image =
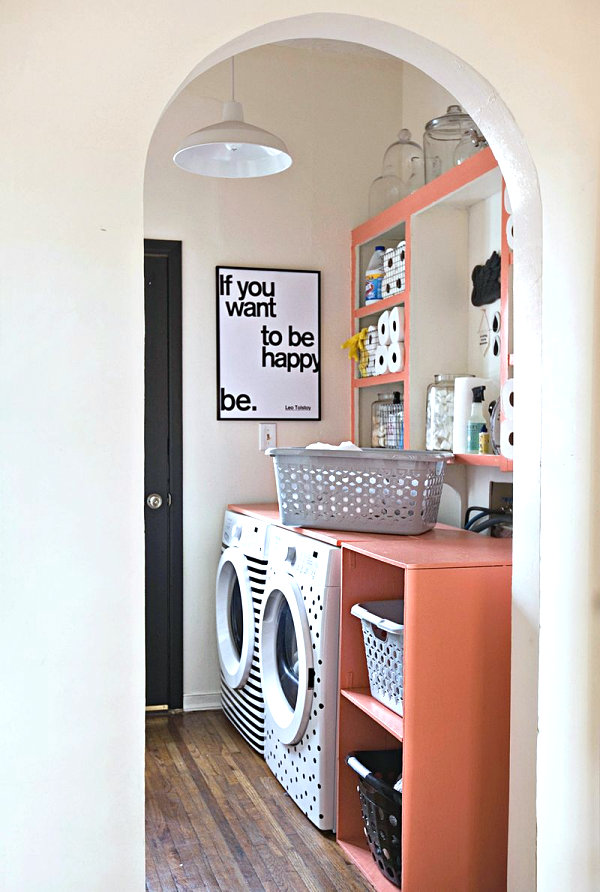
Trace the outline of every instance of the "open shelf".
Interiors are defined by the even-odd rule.
[[[475,466],[496,467],[503,471],[507,471],[512,470],[512,460],[508,459],[501,455],[491,454],[454,454],[454,463]]]
[[[342,689],[340,694],[347,699],[369,716],[377,723],[400,741],[403,741],[404,727],[403,718],[372,697],[368,688],[361,688],[357,689]]]
[[[355,378],[352,383],[354,388],[362,388],[391,383],[404,382],[406,378],[406,372],[404,369],[402,372],[394,373],[390,373],[382,375],[375,375],[364,378]]]
[[[377,866],[365,842],[354,842],[345,840],[343,841],[338,841],[340,846],[365,877],[373,886],[379,892],[398,892],[398,887],[389,881],[381,872]]]
[[[359,307],[353,311],[356,318],[361,318],[374,315],[378,315],[385,310],[397,306],[401,306],[406,304],[406,292],[404,291],[384,299],[374,301],[368,305]]]

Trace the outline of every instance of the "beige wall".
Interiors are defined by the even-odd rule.
[[[58,9],[28,0],[7,0],[2,9],[2,170],[4,177],[2,226],[3,488],[3,661],[5,727],[0,745],[0,761],[10,772],[3,793],[0,889],[17,890],[141,889],[143,885],[142,769],[143,721],[142,336],[142,189],[147,148],[163,107],[196,64],[227,42],[270,21],[278,24],[246,40],[246,46],[286,36],[282,17],[322,11],[316,0],[217,6],[183,0],[177,6],[134,0],[124,6],[67,0]],[[594,409],[599,339],[596,300],[599,128],[597,77],[598,11],[592,0],[570,3],[512,0],[480,3],[330,0],[323,8],[370,17],[360,23],[326,14],[289,26],[290,36],[349,36],[417,60],[465,104],[492,137],[518,216],[515,278],[518,295],[515,377],[531,377],[532,398],[515,415],[521,442],[514,482],[520,496],[516,535],[510,887],[518,892],[534,888],[537,621],[538,399],[537,365],[539,268],[529,250],[539,246],[537,207],[521,133],[538,172],[544,225],[543,275],[542,522],[540,675],[537,813],[539,889],[591,890],[598,887],[598,766],[599,588],[596,454],[600,421]],[[447,49],[467,65],[421,42],[420,35]],[[493,86],[488,90],[469,65]],[[396,23],[382,30],[376,20]]]

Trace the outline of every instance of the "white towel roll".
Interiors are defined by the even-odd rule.
[[[514,403],[514,384],[513,379],[508,379],[505,383],[502,389],[501,400],[501,407],[503,418],[510,422],[510,426],[512,426]]]
[[[404,367],[404,344],[400,342],[396,342],[390,344],[387,348],[387,369],[389,373],[397,373],[402,371]]]
[[[404,307],[394,307],[389,312],[389,321],[390,343],[396,343],[404,340]]]
[[[388,370],[387,355],[387,347],[380,345],[377,349],[375,356],[375,374],[378,375],[386,374]]]
[[[500,439],[500,453],[506,458],[512,460],[513,458],[513,442],[514,438],[513,431],[512,422],[505,421],[501,422]]]
[[[379,315],[377,324],[378,330],[379,344],[384,347],[390,344],[389,311],[386,310]]]

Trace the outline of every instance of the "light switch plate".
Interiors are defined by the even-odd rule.
[[[277,443],[277,427],[276,423],[259,423],[259,450],[263,452],[268,448],[276,447]]]

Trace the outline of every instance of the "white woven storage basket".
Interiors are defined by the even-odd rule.
[[[403,657],[404,635],[404,602],[400,600],[370,602],[354,605],[350,612],[361,620],[371,695],[399,715],[403,715]]]
[[[436,524],[444,476],[445,462],[452,458],[452,453],[379,449],[352,450],[285,448],[274,448],[267,451],[274,459],[281,522],[285,525],[408,535],[424,533]]]

